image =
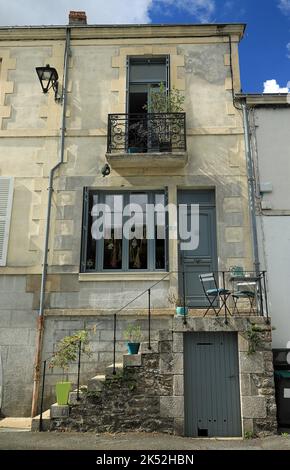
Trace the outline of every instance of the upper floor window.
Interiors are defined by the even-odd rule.
[[[127,59],[128,80],[127,112],[131,114],[134,113],[142,114],[150,111],[150,103],[152,94],[159,89],[160,83],[164,84],[166,90],[168,91],[169,87],[169,56],[157,57],[153,57],[147,58],[137,58],[131,57]]]
[[[166,227],[167,213],[161,209],[165,207],[165,191],[120,191],[112,192],[91,190],[85,187],[84,194],[83,227],[81,272],[130,271],[161,271],[166,269],[166,257],[167,245]]]

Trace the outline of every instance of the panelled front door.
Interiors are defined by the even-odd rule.
[[[239,375],[238,354],[237,333],[219,333],[197,332],[195,333],[185,333],[184,342],[184,383],[185,417],[185,435],[191,437],[242,437],[241,418]]]
[[[207,191],[187,190],[182,190],[178,192],[178,204],[188,204],[187,226],[189,231],[190,225],[190,204],[199,204],[199,246],[194,250],[183,250],[179,249],[179,270],[185,272],[185,283],[186,303],[188,307],[198,308],[207,306],[208,304],[203,292],[199,277],[200,274],[208,273],[217,270],[216,224],[215,197],[215,192],[212,190]],[[179,286],[180,296],[183,296],[183,284],[182,275],[180,272],[179,279]]]

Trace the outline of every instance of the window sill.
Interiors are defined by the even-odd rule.
[[[119,272],[117,273],[113,272],[108,273],[79,273],[79,281],[84,281],[88,282],[93,281],[100,281],[104,282],[115,281],[159,281],[163,279],[167,275],[168,277],[163,281],[168,281],[170,277],[168,272],[142,272],[138,273],[134,272]]]

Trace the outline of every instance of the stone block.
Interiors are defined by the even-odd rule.
[[[266,398],[264,397],[255,396],[252,396],[248,397],[242,397],[242,414],[243,418],[255,419],[256,418],[266,418],[267,414],[266,402]]]
[[[160,413],[161,417],[166,417],[181,418],[181,420],[184,416],[184,398],[182,397],[160,397]]]
[[[140,351],[142,354],[147,353],[157,353],[158,351],[159,346],[157,341],[151,341],[151,345],[150,343],[151,349],[149,349],[149,343],[147,342],[142,342],[140,346]]]
[[[170,330],[162,330],[164,331],[159,331],[158,333],[159,341],[172,341],[172,331]]]
[[[69,417],[69,405],[64,405],[52,404],[50,410],[50,415],[51,419],[60,418],[64,418]]]
[[[182,374],[184,369],[184,357],[183,353],[174,353],[173,356],[173,365],[172,370],[174,374]]]
[[[174,435],[183,436],[184,436],[184,419],[182,418],[174,418],[174,425],[173,423],[174,429]]]
[[[225,238],[226,242],[231,243],[239,243],[243,241],[244,233],[244,231],[242,227],[226,227],[225,230]]]
[[[4,346],[5,345],[26,345],[28,341],[29,335],[29,329],[27,328],[1,328],[0,331],[0,344]]]
[[[171,353],[172,351],[172,341],[159,341],[159,352],[162,353]]]
[[[12,315],[13,312],[9,311],[11,310],[0,310],[0,328],[5,327],[9,327]],[[13,326],[13,323],[12,324]]]
[[[173,363],[173,355],[171,354],[162,353],[160,354],[159,369],[161,374],[170,374],[172,373]]]
[[[263,373],[265,369],[263,353],[261,352],[256,352],[255,354],[249,355],[245,352],[240,352],[240,369],[241,373]]]
[[[243,431],[244,437],[246,433],[253,433],[254,430],[253,419],[243,419]]]
[[[124,367],[140,367],[142,363],[142,358],[141,354],[137,354],[131,355],[127,354],[123,356],[123,363]]]
[[[173,378],[173,395],[176,396],[184,396],[184,376],[182,375],[174,375]]]
[[[183,353],[184,349],[183,333],[174,333],[173,336],[173,353]]]

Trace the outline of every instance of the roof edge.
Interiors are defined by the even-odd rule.
[[[171,37],[212,37],[235,36],[239,42],[243,37],[246,27],[246,23],[232,23],[220,24],[175,24],[171,25],[159,24],[146,24],[142,25],[138,24],[122,25],[62,25],[40,26],[0,26],[0,41],[39,39],[37,40],[54,39],[65,39],[66,29],[70,28],[72,39],[113,39],[148,38]]]
[[[290,103],[289,94],[285,93],[269,93],[265,94],[249,93],[241,93],[235,95],[237,99],[245,101],[247,105],[252,106],[267,106],[271,105],[276,106],[285,106],[290,107]]]

